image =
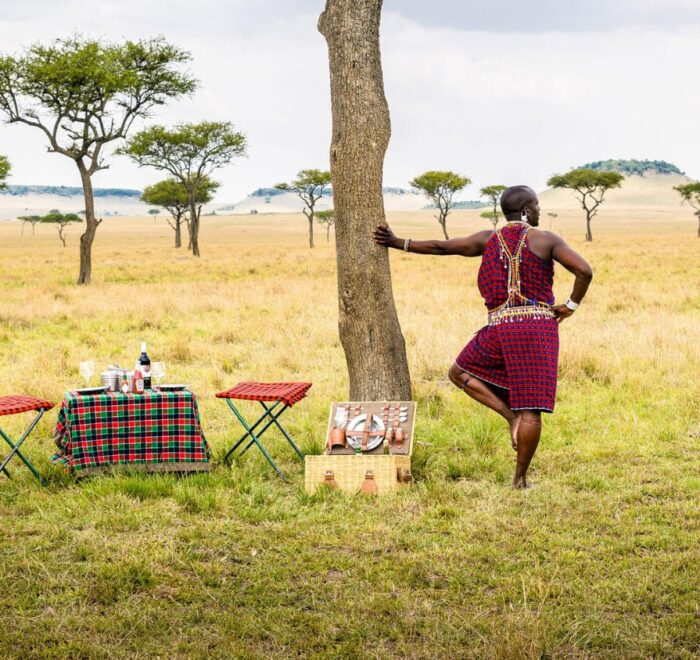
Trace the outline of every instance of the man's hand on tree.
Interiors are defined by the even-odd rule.
[[[552,306],[552,312],[554,313],[557,323],[561,323],[563,320],[568,318],[573,315],[574,311],[572,310],[564,304]]]
[[[373,238],[376,243],[389,247],[396,247],[398,243],[398,240],[391,229],[388,225],[378,225],[373,231]]]

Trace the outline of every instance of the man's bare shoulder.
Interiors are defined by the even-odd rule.
[[[530,238],[535,240],[542,245],[548,245],[552,246],[561,244],[565,242],[563,238],[554,232],[532,227],[528,233]]]

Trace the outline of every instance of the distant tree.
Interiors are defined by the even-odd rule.
[[[453,206],[453,195],[471,183],[469,178],[450,171],[428,171],[412,179],[410,186],[424,193],[429,200],[437,207],[438,211],[437,219],[442,228],[445,238],[449,239],[446,227],[447,217]]]
[[[9,175],[11,170],[11,166],[9,161],[6,156],[0,155],[0,190],[6,189],[6,181]]]
[[[326,226],[327,243],[329,241],[329,237],[330,229],[335,223],[335,212],[333,209],[329,209],[316,212],[316,217],[318,222]]]
[[[148,214],[154,216],[154,220],[158,219],[156,217],[160,212],[160,210],[156,208],[152,208],[148,210]]]
[[[552,224],[554,219],[558,217],[558,214],[556,213],[551,212],[547,213],[547,214],[550,219],[549,226],[550,231],[552,228]]]
[[[492,208],[492,211],[488,214],[482,213],[481,216],[490,218],[495,230],[500,219],[499,206],[500,198],[503,191],[506,190],[507,186],[498,184],[482,187],[479,194],[483,197],[487,197]]]
[[[23,216],[19,216],[18,219],[22,221],[21,232],[22,237],[23,235],[25,223],[31,224],[32,228],[32,235],[36,234],[35,233],[35,225],[40,222],[41,222],[42,216],[38,215],[27,215]]]
[[[700,181],[699,181],[689,183],[676,186],[674,188],[681,196],[682,200],[694,209],[695,214],[698,218],[698,236],[700,239]]]
[[[492,223],[495,230],[501,217],[499,213],[490,210],[480,213],[480,217],[487,219]]]
[[[314,248],[313,225],[315,204],[323,195],[326,188],[331,182],[331,175],[330,171],[324,171],[316,169],[301,170],[297,175],[297,178],[290,183],[281,183],[274,186],[276,190],[293,192],[298,195],[304,203],[303,212],[308,221],[309,233],[309,247]]]
[[[185,187],[188,196],[190,247],[195,256],[200,256],[199,241],[199,233],[201,206],[198,202],[200,189],[213,171],[229,163],[237,156],[244,156],[246,152],[246,139],[243,133],[234,131],[232,124],[228,122],[207,122],[179,124],[172,129],[157,125],[144,130],[135,135],[119,152],[128,156],[140,166],[150,166],[169,173]]]
[[[178,70],[179,65],[189,61],[190,55],[159,38],[115,44],[75,36],[57,40],[49,45],[34,44],[20,57],[0,56],[0,110],[6,114],[10,123],[21,123],[41,130],[47,138],[50,152],[62,154],[75,162],[80,174],[85,200],[86,229],[80,240],[80,266],[78,284],[89,284],[91,276],[93,242],[99,222],[95,215],[92,175],[106,168],[103,152],[106,144],[125,138],[136,119],[148,116],[154,107],[163,105],[167,100],[193,92],[197,84],[191,76]]]
[[[84,221],[78,214],[74,213],[63,214],[56,210],[52,210],[46,215],[40,218],[39,222],[53,224],[57,226],[59,237],[64,248],[66,247],[66,243],[65,230],[70,223],[80,222]]]
[[[179,248],[182,244],[181,235],[181,226],[184,221],[189,227],[189,220],[187,216],[190,207],[187,189],[179,180],[171,178],[159,182],[145,188],[141,196],[141,201],[146,203],[165,208],[172,216],[172,220],[167,219],[168,224],[175,230],[175,247]],[[196,197],[197,213],[201,213],[201,207],[212,200],[214,192],[218,189],[219,184],[206,177],[200,183]]]
[[[566,188],[574,191],[586,214],[586,241],[592,241],[591,220],[597,213],[599,207],[602,203],[606,192],[611,189],[620,187],[625,177],[617,171],[603,171],[586,168],[578,168],[563,174],[554,175],[548,180],[547,185],[554,188]]]

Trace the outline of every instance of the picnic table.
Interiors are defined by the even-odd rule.
[[[66,393],[59,410],[54,438],[59,450],[51,459],[53,463],[65,465],[77,476],[103,471],[112,465],[128,465],[149,471],[182,472],[209,471],[211,454],[201,427],[196,397],[190,390],[164,391],[149,390],[140,394],[126,394],[108,391],[97,394],[83,395],[73,392]]]

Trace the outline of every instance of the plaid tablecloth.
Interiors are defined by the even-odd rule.
[[[153,471],[205,471],[209,469],[211,453],[201,428],[196,398],[192,392],[184,390],[175,392],[148,391],[143,394],[127,394],[107,392],[95,395],[81,395],[70,392],[66,394],[60,408],[54,438],[60,451],[50,459],[55,463],[63,464],[71,468],[76,474],[99,470],[114,464],[133,464]]]

